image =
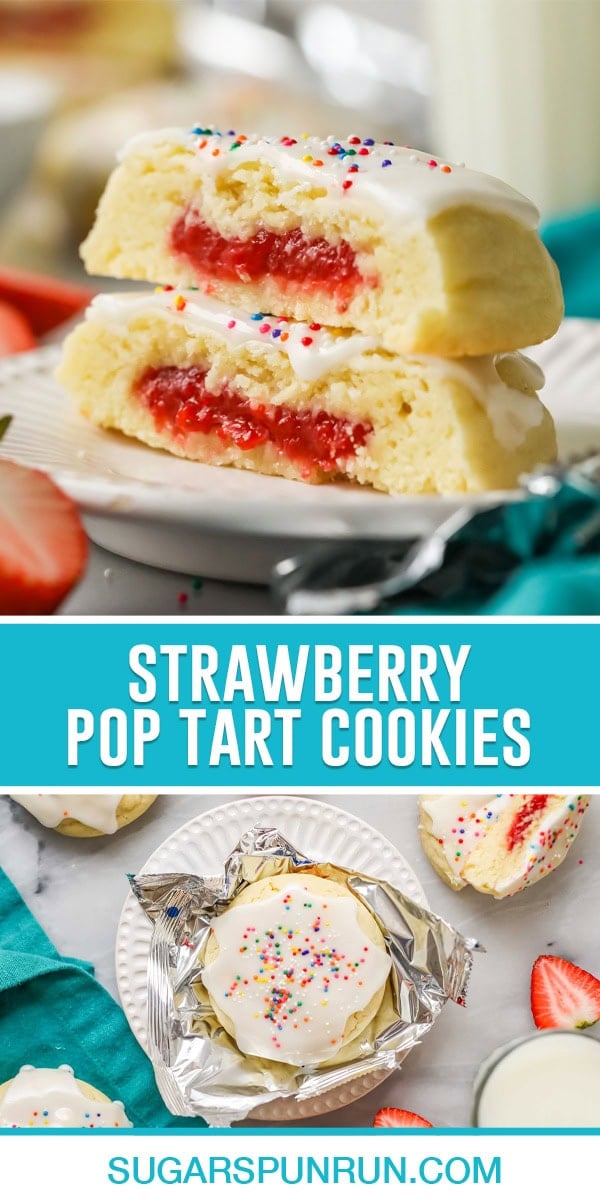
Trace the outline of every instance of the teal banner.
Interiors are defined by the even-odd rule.
[[[593,786],[599,780],[597,696],[600,655],[600,624],[593,622],[569,623],[370,621],[325,622],[267,621],[244,624],[187,621],[142,623],[0,622],[0,788],[116,787],[166,789],[190,787],[414,787],[461,786],[527,789]]]

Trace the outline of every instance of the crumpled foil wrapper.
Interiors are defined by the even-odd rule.
[[[245,834],[226,861],[223,875],[202,877],[179,874],[129,876],[133,892],[154,926],[148,963],[148,1049],[163,1102],[174,1115],[203,1117],[211,1126],[227,1126],[248,1116],[255,1107],[286,1096],[304,1101],[372,1071],[393,1070],[432,1027],[448,998],[463,1005],[474,951],[481,948],[475,940],[462,937],[454,928],[385,882],[329,863],[313,863],[274,829],[256,826]],[[204,957],[213,921],[245,887],[259,879],[309,869],[320,876],[345,883],[377,920],[384,934],[392,965],[382,1004],[369,1026],[328,1064],[301,1068],[243,1054],[221,1025],[202,983]]]

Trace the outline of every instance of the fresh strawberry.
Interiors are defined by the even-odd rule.
[[[578,1029],[594,1025],[600,1018],[600,980],[575,964],[556,956],[543,955],[534,962],[531,980],[531,1007],[536,1026],[541,1029]]]
[[[87,559],[87,538],[74,503],[43,473],[0,459],[0,614],[27,615],[52,613],[82,574]]]
[[[85,308],[91,301],[93,293],[89,288],[71,284],[57,279],[18,270],[0,265],[0,301],[13,306],[24,316],[36,336],[41,337]]]
[[[31,327],[25,316],[15,307],[0,300],[0,357],[32,349],[36,346],[36,340]]]
[[[417,1114],[406,1110],[392,1107],[385,1107],[377,1112],[374,1122],[374,1127],[381,1128],[433,1128],[432,1124]]]

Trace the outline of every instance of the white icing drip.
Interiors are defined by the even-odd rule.
[[[548,808],[532,815],[524,837],[511,848],[500,841],[494,863],[495,868],[500,864],[500,871],[494,881],[493,893],[498,897],[510,896],[538,882],[562,863],[579,830],[583,815],[589,804],[589,797],[575,793],[562,795],[548,794]],[[458,879],[469,882],[470,866],[476,863],[478,850],[486,837],[492,835],[502,814],[512,810],[506,832],[521,810],[526,811],[529,795],[499,794],[494,796],[443,796],[422,798],[422,807],[431,819],[433,835],[439,840],[451,870]]]
[[[441,377],[454,378],[472,391],[488,416],[496,440],[508,450],[513,450],[522,443],[530,430],[540,424],[544,415],[544,410],[536,396],[509,386],[498,371],[511,362],[518,370],[517,379],[524,387],[537,390],[543,386],[545,381],[543,372],[537,364],[519,352],[493,355],[458,359],[445,359],[426,355],[411,358],[412,362],[421,362]]]
[[[336,139],[300,138],[294,145],[284,145],[280,139],[251,135],[238,147],[230,149],[237,137],[221,134],[207,136],[175,128],[168,128],[137,135],[126,144],[119,156],[121,160],[139,154],[144,156],[157,145],[166,144],[192,153],[198,174],[219,175],[244,163],[261,161],[269,163],[281,179],[311,183],[350,203],[358,202],[363,209],[370,203],[399,219],[424,222],[452,206],[471,205],[503,213],[530,228],[537,228],[540,213],[528,199],[498,179],[410,148],[376,143],[371,146],[360,143],[351,146],[348,138],[340,142],[343,150],[354,152],[343,158],[329,153]],[[351,180],[352,186],[344,191],[343,183]],[[359,168],[349,174],[350,165]],[[313,166],[315,159],[324,165]]]
[[[157,310],[180,324],[192,335],[210,332],[218,334],[232,348],[255,344],[272,351],[280,350],[288,356],[292,369],[301,380],[314,381],[366,351],[377,347],[374,339],[361,335],[333,331],[324,327],[312,330],[308,323],[266,316],[256,319],[241,310],[229,308],[195,290],[124,294],[101,294],[95,297],[88,310],[88,317],[123,323]],[[174,306],[178,297],[185,299],[185,308],[179,312]],[[310,345],[303,345],[303,339],[310,339]]]
[[[57,1069],[35,1068],[26,1064],[10,1083],[0,1101],[0,1127],[7,1128],[35,1127],[40,1128],[101,1128],[132,1127],[121,1102],[91,1099],[84,1094],[70,1067],[63,1065]]]
[[[92,829],[104,834],[112,834],[118,830],[117,811],[122,799],[122,795],[63,795],[38,793],[30,795],[15,795],[11,798],[24,807],[42,824],[50,828],[55,828],[67,817],[77,820]]]
[[[373,338],[327,328],[312,329],[308,323],[263,316],[256,320],[241,310],[229,308],[198,291],[192,290],[104,294],[96,296],[88,309],[87,316],[120,325],[155,312],[182,325],[192,336],[215,332],[232,349],[245,345],[258,345],[262,350],[286,353],[295,374],[304,381],[313,382],[338,368],[350,364],[361,355],[377,352],[377,344]],[[543,372],[535,363],[518,353],[450,360],[431,356],[412,356],[396,357],[380,352],[377,367],[423,366],[444,378],[453,378],[467,386],[488,414],[496,439],[508,449],[514,449],[543,418],[543,409],[536,398],[506,384],[497,369],[511,362],[522,385],[531,388],[542,387],[544,380]],[[181,312],[175,306],[179,297],[186,302]],[[287,340],[281,341],[281,331],[287,333]],[[302,344],[306,338],[311,338],[309,346]]]
[[[300,1066],[327,1061],[339,1051],[348,1018],[366,1008],[387,979],[391,964],[388,955],[370,940],[358,923],[358,902],[351,896],[319,896],[298,878],[290,877],[284,888],[267,899],[231,908],[213,922],[213,930],[220,947],[217,959],[203,970],[203,981],[218,1008],[233,1022],[238,1047],[244,1053]],[[273,1010],[274,998],[283,997],[273,1020],[266,1015]]]

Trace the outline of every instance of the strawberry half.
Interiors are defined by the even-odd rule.
[[[15,307],[0,300],[0,357],[32,349],[36,346],[36,340],[30,325],[24,315]]]
[[[374,1127],[381,1128],[433,1128],[432,1124],[417,1114],[409,1111],[393,1107],[385,1107],[378,1111],[374,1120]]]
[[[87,558],[87,537],[75,505],[44,473],[21,466],[6,460],[0,460],[0,615],[31,615],[52,613],[82,574]]]
[[[531,1009],[536,1026],[540,1029],[581,1029],[595,1024],[600,1018],[600,980],[575,964],[556,956],[543,955],[534,962],[531,980]]]

